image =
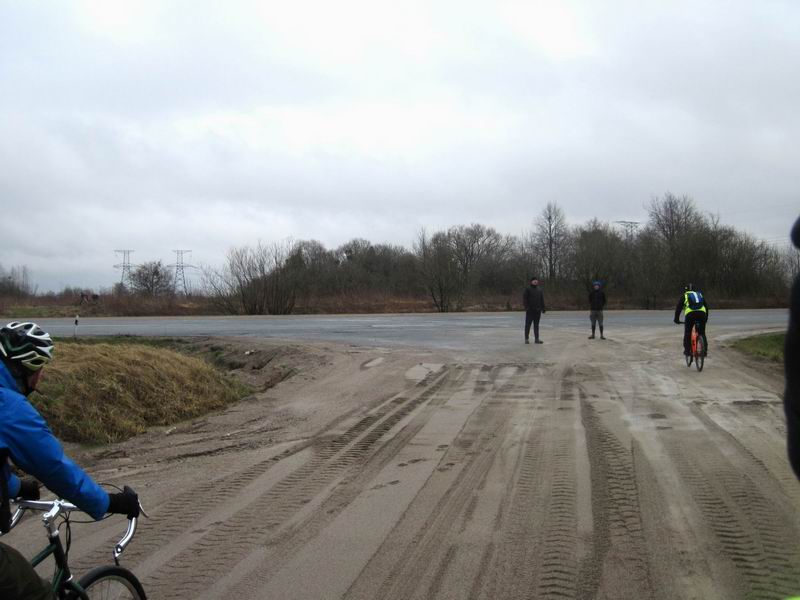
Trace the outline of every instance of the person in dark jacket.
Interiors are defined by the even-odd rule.
[[[785,341],[784,353],[785,373],[785,386],[784,403],[787,425],[787,431],[788,453],[791,466],[796,476],[800,479],[800,274],[794,280],[790,296],[790,308],[789,323]],[[791,238],[795,247],[800,249],[800,218],[798,218],[793,227],[791,234]]]
[[[122,493],[108,494],[87,474],[66,456],[61,445],[37,410],[26,399],[37,388],[44,366],[52,360],[53,344],[51,337],[33,323],[11,322],[0,330],[0,432],[0,486],[2,493],[0,508],[0,529],[4,532],[9,528],[10,499],[21,497],[32,499],[38,498],[38,482],[31,480],[21,480],[11,472],[9,461],[40,481],[58,496],[71,502],[95,519],[100,519],[108,512],[125,514],[132,518],[139,515],[138,496],[127,486]],[[0,596],[3,600],[30,599],[50,599],[54,597],[49,585],[39,577],[25,558],[10,546],[0,543]]]
[[[544,344],[539,335],[539,326],[541,314],[545,313],[546,311],[543,293],[539,285],[538,277],[533,276],[530,281],[530,285],[525,290],[523,294],[523,304],[526,312],[525,329],[525,343],[529,344],[529,338],[531,326],[533,324],[535,344]]]
[[[600,339],[605,340],[604,334],[603,315],[603,310],[606,304],[606,297],[605,293],[601,288],[601,283],[595,280],[592,285],[592,289],[589,295],[591,334],[588,339],[595,339],[596,325],[599,325]]]
[[[685,325],[683,342],[684,350],[684,355],[691,356],[691,332],[695,323],[697,323],[699,333],[702,337],[703,343],[703,350],[704,356],[708,351],[708,345],[705,330],[709,312],[709,308],[703,295],[699,290],[695,290],[693,284],[688,284],[684,289],[683,295],[676,305],[674,320],[674,324],[680,324],[680,312],[684,311],[684,321]]]

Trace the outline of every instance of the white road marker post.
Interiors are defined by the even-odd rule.
[[[74,322],[74,338],[77,338],[78,327],[79,323],[79,316],[80,315],[76,314]]]

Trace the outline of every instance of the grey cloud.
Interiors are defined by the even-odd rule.
[[[193,248],[195,262],[215,262],[232,245],[292,237],[336,245],[354,236],[410,245],[417,230],[476,221],[518,235],[549,200],[561,204],[569,219],[645,219],[644,203],[663,192],[687,193],[726,222],[771,239],[786,235],[797,211],[796,176],[800,91],[800,7],[788,2],[647,5],[624,1],[598,4],[566,3],[585,39],[562,56],[533,44],[522,20],[508,24],[494,3],[393,6],[388,20],[368,14],[348,26],[346,17],[322,30],[329,37],[293,39],[277,3],[265,22],[255,18],[251,4],[176,3],[141,33],[148,39],[118,40],[108,31],[87,32],[71,6],[7,5],[0,27],[0,163],[0,200],[7,215],[35,214],[48,243],[15,231],[0,250],[0,264],[28,264],[43,288],[73,283],[97,286],[115,281],[113,248],[135,247],[137,259],[170,259],[173,247]],[[335,46],[363,38],[350,55]]]

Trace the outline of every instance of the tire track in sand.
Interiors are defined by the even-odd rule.
[[[382,419],[401,411],[410,403],[416,406],[429,398],[449,380],[449,370],[437,373],[432,373],[409,389],[377,405],[344,432],[331,436],[315,436],[312,441],[301,442],[276,455],[251,465],[244,469],[219,478],[206,480],[174,496],[151,511],[151,518],[142,522],[135,543],[125,553],[125,564],[135,566],[136,571],[148,585],[148,589],[159,590],[159,579],[171,583],[192,577],[190,572],[172,581],[164,576],[165,564],[186,552],[193,556],[190,550],[194,544],[210,548],[209,540],[217,537],[216,532],[231,515],[226,503],[236,499],[247,487],[269,472],[275,466],[313,448],[313,457],[299,468],[305,473],[313,473],[321,469],[338,453],[345,449]],[[73,567],[79,572],[107,562],[107,545],[88,552],[75,561]],[[185,562],[191,572],[194,561],[190,556]],[[202,526],[212,514],[217,518]]]
[[[510,505],[505,515],[499,515],[497,549],[479,597],[486,599],[503,598],[575,598],[578,561],[577,510],[575,422],[577,417],[573,386],[567,377],[570,370],[557,374],[554,392],[540,393],[524,439],[515,480],[509,488]]]
[[[601,589],[610,597],[639,599],[653,596],[647,546],[643,530],[640,503],[635,470],[635,444],[630,448],[626,447],[604,424],[581,389],[581,412],[590,460],[593,520],[592,553],[581,563],[578,581],[578,598],[596,597]],[[614,578],[624,577],[624,585],[615,586]]]
[[[723,556],[732,563],[732,572],[741,579],[739,587],[745,590],[745,597],[755,599],[771,599],[790,596],[800,588],[800,548],[798,528],[782,519],[783,512],[775,501],[771,500],[749,474],[731,463],[716,444],[709,443],[687,450],[686,445],[675,440],[664,444],[715,539]],[[758,473],[763,467],[754,460],[751,468]]]
[[[481,493],[486,489],[487,478],[508,439],[508,431],[517,425],[512,417],[520,405],[530,397],[530,381],[535,373],[529,365],[498,365],[494,367],[483,365],[480,369],[482,376],[476,380],[470,395],[484,396],[440,460],[439,467],[419,492],[400,520],[344,596],[349,599],[379,598],[386,599],[432,598],[441,595],[447,597],[473,597],[470,591],[474,586],[473,578],[480,580],[486,560],[486,547],[492,544],[482,535],[469,535]],[[475,552],[474,543],[480,544],[483,550]]]
[[[146,582],[146,588],[161,598],[183,598],[200,593],[229,571],[256,546],[266,543],[314,498],[333,484],[351,469],[358,468],[366,461],[379,440],[417,407],[431,399],[449,380],[449,370],[442,374],[430,375],[416,386],[417,395],[399,395],[366,416],[346,432],[325,441],[315,448],[314,456],[306,463],[278,482],[254,501],[213,526],[211,530],[163,563]]]

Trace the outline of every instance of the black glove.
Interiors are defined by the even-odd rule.
[[[27,500],[31,500],[35,501],[40,499],[39,482],[34,479],[27,478],[20,481],[20,487],[18,497]]]
[[[119,493],[115,493],[109,494],[109,504],[107,512],[117,514],[125,514],[130,519],[138,517],[140,513],[140,508],[137,494],[133,489],[128,486],[124,486],[123,491]]]
[[[676,324],[680,324],[680,320],[678,319],[674,319],[674,323]]]

